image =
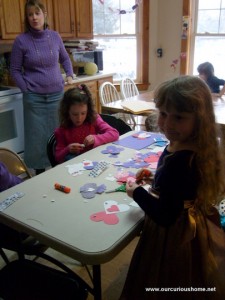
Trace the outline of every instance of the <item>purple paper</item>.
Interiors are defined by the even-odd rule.
[[[141,134],[146,133],[142,131],[141,131],[139,132],[138,132],[129,136],[114,142],[114,144],[120,145],[125,147],[133,149],[138,150],[145,148],[152,144],[156,143],[160,138],[160,141],[165,140],[162,134],[158,133],[150,133],[150,136],[148,136],[144,138],[138,138],[139,134],[141,137]],[[145,134],[149,134],[149,132],[145,132],[147,133]]]
[[[109,157],[112,157],[117,158],[119,153],[125,149],[121,147],[117,147],[112,145],[111,146],[107,146],[106,149],[101,151],[101,153],[106,154],[110,154]]]
[[[85,198],[89,199],[94,198],[96,193],[100,194],[104,192],[106,190],[106,186],[103,184],[99,186],[98,186],[94,183],[88,183],[84,185],[80,188],[80,193],[81,193],[83,198]]]

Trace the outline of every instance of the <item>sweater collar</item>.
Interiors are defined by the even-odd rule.
[[[42,30],[38,30],[31,28],[30,27],[29,31],[31,34],[33,38],[38,39],[42,38],[48,34],[49,32],[49,30],[48,29]]]

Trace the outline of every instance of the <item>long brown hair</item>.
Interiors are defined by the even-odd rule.
[[[193,134],[193,142],[196,147],[196,160],[197,166],[200,176],[200,184],[198,188],[198,198],[196,203],[200,208],[206,212],[209,212],[211,206],[219,203],[225,197],[225,169],[224,154],[225,150],[223,140],[217,123],[216,125],[212,97],[208,87],[202,79],[194,76],[181,76],[179,77],[162,83],[156,90],[154,95],[157,109],[163,106],[167,108],[173,108],[179,112],[186,112],[193,113],[196,117],[196,125]]]
[[[37,0],[27,0],[25,4],[24,11],[24,32],[28,32],[30,28],[30,25],[28,20],[27,11],[28,8],[33,6],[39,10],[40,10],[44,13],[46,13],[46,9],[44,5],[41,1]],[[47,20],[47,16],[45,16],[44,30],[45,29],[49,27]]]
[[[87,116],[85,121],[89,123],[93,123],[96,119],[97,115],[95,110],[93,101],[92,96],[88,88],[85,84],[82,84],[77,87],[68,89],[64,94],[64,96],[60,103],[59,112],[60,127],[68,128],[74,125],[73,124],[70,119],[69,114],[70,107],[75,104],[86,104],[87,106]]]

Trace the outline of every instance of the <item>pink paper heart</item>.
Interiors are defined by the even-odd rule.
[[[95,213],[90,216],[90,219],[95,222],[98,222],[102,221],[106,224],[111,225],[117,224],[119,221],[119,219],[117,215],[115,214],[106,214],[106,212],[105,211],[101,211],[96,213]]]
[[[111,207],[106,210],[109,212],[118,212],[119,210],[119,209],[117,205],[112,205]]]

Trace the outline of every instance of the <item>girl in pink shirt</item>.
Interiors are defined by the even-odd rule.
[[[119,138],[119,134],[117,130],[106,123],[102,119],[95,111],[91,94],[86,85],[83,84],[75,88],[72,88],[66,91],[60,105],[59,111],[60,127],[55,130],[56,142],[55,158],[60,163],[61,163],[100,145],[115,141]]]

